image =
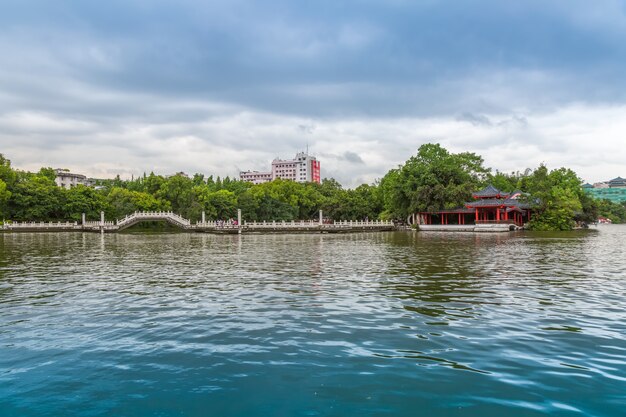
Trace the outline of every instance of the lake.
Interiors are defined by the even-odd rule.
[[[563,416],[623,416],[626,412],[626,227],[617,225],[568,233],[454,234],[399,232],[322,235],[218,235],[174,233],[122,233],[118,234],[54,233],[0,234],[0,416]]]

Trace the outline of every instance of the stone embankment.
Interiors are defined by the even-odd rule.
[[[507,232],[521,229],[519,227],[508,223],[493,223],[491,224],[484,224],[452,225],[419,225],[419,231],[452,232],[492,233]]]

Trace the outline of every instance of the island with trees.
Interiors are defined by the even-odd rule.
[[[527,226],[533,230],[570,230],[583,223],[593,222],[602,215],[617,223],[626,221],[626,207],[622,204],[595,199],[584,191],[581,179],[569,168],[548,169],[544,164],[524,172],[503,173],[486,168],[482,156],[470,152],[452,153],[438,144],[425,144],[403,164],[390,170],[375,184],[363,184],[353,189],[347,189],[330,177],[319,183],[301,183],[280,179],[256,185],[227,177],[223,178],[196,174],[191,177],[183,175],[164,176],[152,173],[128,180],[117,178],[96,180],[94,187],[80,185],[67,189],[55,185],[55,171],[51,168],[42,168],[36,173],[14,169],[9,159],[0,154],[0,218],[6,221],[79,221],[83,212],[88,218],[98,219],[102,210],[108,218],[121,218],[136,211],[172,211],[192,221],[198,221],[204,211],[210,219],[225,219],[235,217],[238,209],[242,210],[243,217],[250,221],[258,221],[315,219],[321,209],[328,218],[335,220],[368,219],[403,220],[413,213],[451,209],[460,206],[471,198],[473,192],[490,184],[505,192],[522,191],[533,204],[533,216]]]

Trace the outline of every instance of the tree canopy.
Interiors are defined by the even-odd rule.
[[[481,157],[473,153],[466,152],[455,154],[448,151],[439,144],[425,144],[420,147],[416,156],[409,158],[405,164],[388,172],[382,180],[381,185],[383,190],[386,216],[404,218],[409,214],[420,211],[434,211],[458,207],[471,198],[471,193],[483,184],[490,170],[483,166],[484,162]]]
[[[307,219],[316,219],[320,208],[326,217],[337,220],[364,219],[405,219],[407,215],[420,211],[435,211],[460,207],[471,198],[471,193],[490,183],[504,191],[520,190],[526,193],[534,211],[530,227],[539,230],[570,230],[577,221],[594,221],[600,213],[616,221],[626,221],[626,210],[623,205],[592,199],[582,188],[581,181],[574,172],[566,168],[550,170],[542,164],[537,169],[507,174],[486,168],[482,157],[470,152],[452,153],[438,144],[424,144],[404,164],[392,169],[376,184],[363,184],[353,189],[344,189],[335,179],[327,178],[320,183],[301,183],[280,179],[256,185],[227,177],[222,178],[197,174],[190,178],[181,174],[166,176],[151,173],[127,180],[117,178],[96,180],[95,188],[80,185],[69,190],[56,186],[54,169],[43,167],[36,174],[13,169],[10,161],[0,154],[0,213],[3,219],[22,221],[71,220],[78,221],[84,212],[88,218],[97,219],[101,210],[111,219],[119,218],[136,211],[171,210],[193,221],[198,221],[204,211],[207,219],[235,218],[237,209],[241,209],[244,219],[261,221]]]

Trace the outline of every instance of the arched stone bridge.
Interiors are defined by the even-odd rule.
[[[175,226],[186,229],[191,227],[191,222],[179,215],[172,212],[164,212],[160,211],[158,212],[136,212],[125,217],[116,223],[118,231],[122,230],[144,221],[165,221]]]

